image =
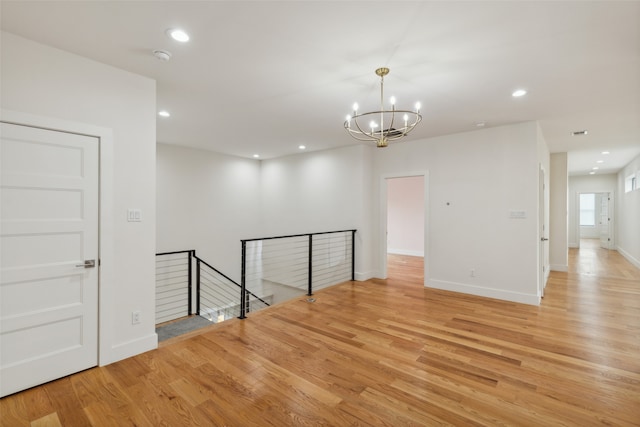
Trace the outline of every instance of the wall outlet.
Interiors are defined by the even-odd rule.
[[[132,324],[139,324],[141,321],[141,312],[139,311],[135,311],[133,312],[132,313]]]
[[[471,269],[470,272],[470,277],[476,277],[476,273],[475,269]]]

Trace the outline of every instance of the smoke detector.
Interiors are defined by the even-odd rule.
[[[170,52],[165,50],[158,49],[153,51],[153,55],[158,59],[162,61],[169,61],[171,57],[171,53]]]

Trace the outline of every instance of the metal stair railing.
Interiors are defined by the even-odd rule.
[[[310,297],[314,291],[329,286],[355,279],[355,229],[280,236],[242,240],[241,293],[246,291],[269,298],[272,304],[304,294]],[[241,300],[239,318],[244,319],[249,311],[248,301]]]
[[[258,296],[247,290],[242,290],[239,284],[196,255],[196,250],[185,250],[181,251],[156,253],[156,324],[174,320],[194,314],[199,315],[213,322],[218,322],[233,317],[239,317],[241,300],[245,302],[245,306],[257,309],[266,307],[271,304],[264,298]]]

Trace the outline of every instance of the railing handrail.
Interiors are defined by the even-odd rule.
[[[226,275],[198,256],[197,257],[195,248],[187,250],[159,252],[154,255],[158,256],[164,256],[182,254],[187,254],[188,258],[187,262],[188,268],[187,284],[188,292],[187,300],[188,304],[187,314],[193,314],[192,305],[192,286],[193,282],[192,269],[192,261],[196,260],[196,276],[195,280],[196,290],[196,309],[195,314],[200,314],[200,297],[201,287],[200,272],[202,268],[201,263],[213,272],[226,280],[228,284],[233,285],[240,289],[241,295],[241,302],[246,303],[251,297],[267,306],[272,305],[251,291],[242,288],[240,284]]]
[[[353,232],[358,231],[355,229],[347,229],[343,230],[329,231],[323,232],[305,233],[289,235],[277,236],[265,237],[261,238],[241,239],[241,242],[246,242],[262,240],[268,240],[285,238],[302,237],[312,235],[332,234],[337,233],[349,232]]]
[[[193,311],[192,302],[193,283],[192,268],[192,259],[195,255],[195,250],[191,249],[192,250],[172,251],[166,252],[156,253],[156,257],[161,256],[173,255],[180,254],[187,254],[187,267],[188,271],[187,278],[187,315],[191,315]]]
[[[203,263],[208,267],[213,270],[218,274],[222,276],[226,279],[230,281],[235,285],[240,286],[238,283],[211,265],[201,258],[196,255],[196,250],[193,249],[191,250],[174,251],[168,252],[156,253],[155,256],[161,256],[177,254],[184,253],[192,253],[192,257],[199,261]]]
[[[308,237],[308,258],[307,295],[311,297],[313,290],[313,281],[312,277],[313,263],[313,236],[343,233],[351,233],[351,281],[355,280],[355,234],[358,229],[347,229],[343,230],[329,231],[310,233],[306,233],[250,239],[241,239],[241,280],[240,284],[242,296],[247,292],[252,293],[246,289],[246,278],[247,242],[281,239],[300,237]],[[240,319],[245,319],[247,312],[247,301],[242,297],[240,307]]]
[[[234,280],[229,277],[196,255],[194,253],[193,257],[226,279],[241,289],[241,285]],[[269,306],[270,304],[265,301],[261,298],[254,294],[253,292],[246,290],[246,292],[265,304],[265,305]]]
[[[239,288],[241,297],[240,306],[240,319],[244,319],[248,311],[248,307],[250,296],[268,306],[270,305],[265,300],[246,288],[246,246],[247,242],[294,238],[299,237],[308,237],[308,262],[307,295],[311,297],[313,290],[313,283],[312,279],[313,261],[312,251],[313,246],[314,236],[344,233],[351,233],[351,280],[355,280],[355,234],[358,229],[345,229],[340,230],[286,235],[247,239],[242,239],[241,281],[239,283],[229,277],[198,256],[195,249],[176,251],[172,251],[156,253],[157,256],[180,254],[188,254],[189,259],[188,284],[188,313],[192,314],[192,273],[191,268],[193,259],[195,259],[197,264],[196,273],[196,314],[200,314],[200,288],[201,284],[200,277],[201,263],[218,275]]]
[[[154,255],[159,256],[170,255],[184,253],[188,253],[193,252],[195,255],[195,250],[192,249],[190,250],[175,251],[167,252],[157,253]]]
[[[227,276],[201,258],[194,254],[195,255],[193,255],[196,260],[198,260],[217,273],[223,277],[237,286],[240,286],[237,282]]]

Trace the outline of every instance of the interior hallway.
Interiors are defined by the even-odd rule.
[[[580,239],[580,248],[573,248],[569,250],[569,271],[571,272],[588,275],[625,278],[639,280],[638,269],[628,262],[616,251],[601,248],[599,239]]]
[[[94,368],[0,400],[0,426],[204,425],[229,426],[348,425],[404,426],[447,425],[483,426],[506,425],[640,425],[640,271],[613,250],[602,255],[599,248],[571,249],[569,273],[552,272],[541,306],[531,306],[423,288],[416,258],[389,268],[390,279],[349,282],[317,292],[315,304],[300,298],[252,314],[244,321],[233,319],[173,340],[156,350],[101,368]]]

